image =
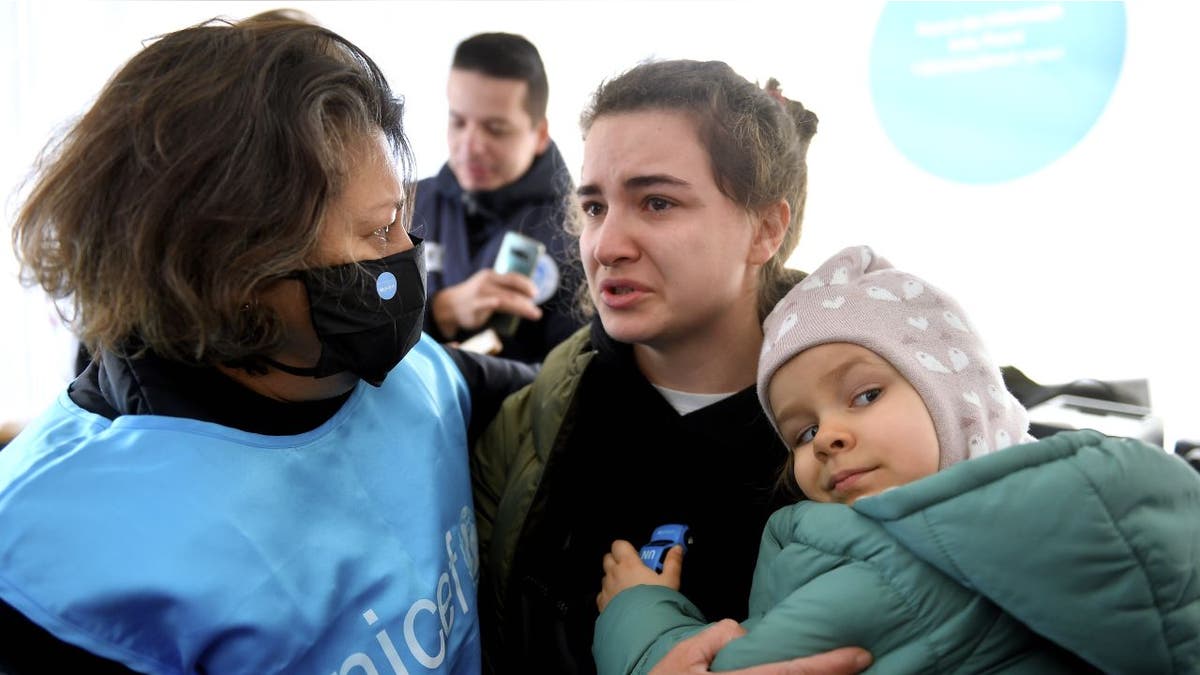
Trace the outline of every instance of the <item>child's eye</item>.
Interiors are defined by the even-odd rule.
[[[865,406],[875,401],[881,395],[882,391],[880,388],[874,388],[863,392],[854,397],[852,404],[856,406]]]
[[[818,425],[811,425],[803,429],[797,437],[796,442],[797,447],[805,445],[812,442],[818,430]]]

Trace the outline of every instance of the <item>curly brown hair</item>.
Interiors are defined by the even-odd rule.
[[[132,355],[148,350],[174,360],[207,365],[242,362],[275,351],[282,339],[282,325],[273,310],[254,301],[258,291],[312,261],[327,205],[343,188],[355,147],[365,136],[383,131],[407,185],[411,185],[413,158],[402,128],[402,107],[374,62],[355,45],[325,28],[300,22],[212,21],[159,37],[122,67],[103,88],[94,104],[65,134],[50,143],[37,162],[33,187],[14,224],[12,235],[24,283],[41,285],[53,298],[69,300],[68,318],[87,348]]]
[[[723,195],[754,213],[785,198],[791,209],[791,219],[777,253],[760,269],[758,311],[761,322],[779,300],[804,274],[784,267],[799,240],[807,191],[807,150],[819,118],[794,100],[787,111],[776,99],[720,61],[666,60],[645,62],[600,85],[580,120],[585,137],[595,120],[605,115],[650,110],[664,110],[684,113],[695,121],[701,141],[708,153],[716,185]],[[577,217],[578,208],[570,212]]]

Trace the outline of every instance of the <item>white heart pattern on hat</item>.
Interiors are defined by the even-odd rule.
[[[968,457],[976,457],[990,452],[984,437],[978,434],[973,434],[968,441]]]
[[[935,357],[923,351],[917,351],[915,355],[919,363],[927,369],[935,372],[946,373],[952,372]]]
[[[798,315],[794,312],[787,315],[782,322],[775,336],[774,341],[777,342],[793,328],[798,323]]]
[[[827,309],[837,309],[841,307],[845,304],[845,296],[837,296],[836,298],[828,299],[822,302],[822,306]]]
[[[970,362],[969,358],[962,350],[955,348],[950,348],[948,352],[951,364],[955,372],[961,372]]]
[[[959,317],[949,310],[943,311],[943,317],[947,324],[960,331],[969,332],[965,325]]]
[[[1013,401],[1011,395],[1005,390],[995,385],[989,384],[987,388],[990,398],[998,404],[1009,410]]]
[[[821,278],[815,275],[809,275],[800,285],[801,290],[807,291],[822,287],[825,285]]]
[[[878,286],[871,286],[865,290],[868,296],[874,299],[885,301],[894,301],[898,302],[900,299],[890,291]]]
[[[995,449],[998,450],[1012,446],[1012,441],[1007,431],[1003,429],[996,430],[995,439]]]
[[[923,316],[918,316],[916,317],[911,317],[907,318],[907,323],[911,326],[919,330],[924,331],[927,329],[929,324],[928,319]]]

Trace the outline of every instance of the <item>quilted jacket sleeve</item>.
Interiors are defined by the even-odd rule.
[[[944,630],[972,630],[971,624],[987,625],[974,596],[915,560],[876,525],[842,505],[802,503],[777,511],[768,522],[762,541],[750,604],[751,617],[742,624],[748,633],[725,647],[711,666],[713,671],[728,670],[815,654],[844,646],[861,646],[871,651],[881,672],[919,672],[936,670],[946,654],[939,643]]]
[[[662,586],[641,585],[628,589],[618,594],[600,615],[596,625],[593,649],[599,675],[623,675],[629,673],[646,673],[678,642],[698,632],[707,625],[700,611],[685,597],[676,591]]]
[[[746,635],[727,644],[711,666],[713,671],[729,670],[810,655],[845,646],[861,646],[872,652],[879,672],[944,672],[980,656],[985,663],[1003,663],[1026,646],[997,608],[915,558],[873,522],[842,505],[802,503],[775,512],[763,535],[750,603],[750,618],[743,623]],[[602,675],[646,672],[676,644],[705,626],[705,619],[681,594],[659,587],[639,586],[617,595],[597,623],[594,652]]]

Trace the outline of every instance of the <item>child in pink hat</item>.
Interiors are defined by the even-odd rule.
[[[790,291],[766,319],[757,386],[763,409],[791,451],[783,478],[808,498],[774,513],[764,530],[743,636],[726,645],[711,664],[714,671],[779,661],[852,644],[871,651],[877,672],[1171,672],[1196,672],[1200,661],[1200,476],[1177,457],[1137,440],[1108,438],[1092,430],[1066,432],[1038,441],[1029,436],[1027,411],[1007,392],[997,369],[958,302],[925,280],[896,269],[867,246],[841,250]],[[678,548],[669,553],[661,575],[648,570],[628,542],[616,542],[608,556],[593,649],[600,674],[646,672],[675,644],[706,626],[707,619],[678,591],[683,555]]]

